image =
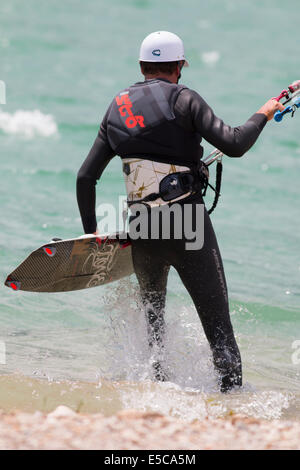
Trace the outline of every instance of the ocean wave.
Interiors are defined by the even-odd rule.
[[[58,128],[53,116],[49,114],[44,114],[38,110],[28,111],[22,110],[18,110],[14,113],[7,113],[0,110],[0,130],[7,134],[15,135],[19,135],[26,138],[31,139],[37,136],[50,137],[58,133]]]

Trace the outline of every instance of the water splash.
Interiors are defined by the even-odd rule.
[[[113,286],[106,291],[106,296],[104,300],[106,317],[104,329],[105,351],[99,373],[99,380],[120,381],[119,390],[119,397],[124,408],[132,408],[144,411],[150,410],[191,421],[195,419],[218,418],[239,414],[267,419],[279,419],[289,407],[292,397],[289,393],[273,390],[257,390],[247,382],[242,389],[225,395],[219,393],[216,375],[213,368],[211,353],[196,312],[193,306],[178,307],[178,303],[170,302],[166,313],[167,328],[165,346],[164,367],[168,373],[169,382],[153,383],[151,354],[148,347],[146,323],[143,312],[140,307],[137,283],[132,279],[125,279],[119,283],[117,288]],[[252,324],[253,320],[250,314],[249,320]],[[250,313],[243,310],[242,314]]]

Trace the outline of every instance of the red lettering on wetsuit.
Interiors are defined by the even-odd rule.
[[[124,94],[124,95],[116,97],[116,102],[119,107],[119,111],[121,116],[124,117],[128,116],[127,117],[125,121],[126,126],[131,129],[132,128],[136,127],[138,125],[141,127],[145,127],[144,121],[144,117],[140,116],[134,115],[131,108],[132,108],[132,103],[130,99],[128,94]]]
[[[126,105],[132,105],[130,98],[129,100],[129,95],[127,94],[125,94],[121,96],[117,96],[116,99],[117,105],[120,106],[123,104]]]

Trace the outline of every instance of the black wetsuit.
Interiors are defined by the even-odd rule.
[[[233,128],[224,124],[201,97],[194,91],[182,86],[172,84],[162,78],[138,83],[128,89],[132,100],[133,116],[146,114],[144,121],[138,121],[141,125],[135,125],[133,130],[126,128],[124,119],[118,115],[118,109],[115,98],[106,113],[91,151],[79,171],[77,182],[77,197],[85,233],[92,233],[96,231],[95,202],[95,185],[108,163],[116,154],[123,158],[131,156],[192,167],[198,166],[203,153],[200,143],[203,138],[227,155],[233,157],[240,157],[254,144],[268,119],[262,114],[254,114],[244,125]],[[164,312],[168,272],[171,265],[176,269],[195,305],[211,348],[215,367],[219,373],[222,391],[227,391],[235,385],[242,385],[242,370],[240,354],[234,336],[229,313],[227,288],[222,261],[214,231],[209,216],[205,209],[204,230],[204,246],[199,250],[186,250],[186,239],[145,239],[132,240],[132,249],[135,272],[137,276],[148,323],[149,345],[159,350],[163,348],[163,338],[165,329]],[[200,191],[180,202],[183,206],[188,203],[194,206],[204,203]],[[167,377],[158,360],[154,365],[156,378],[162,380]]]

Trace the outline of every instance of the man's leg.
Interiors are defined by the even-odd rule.
[[[146,316],[149,345],[154,357],[153,367],[156,380],[162,381],[167,380],[167,376],[161,365],[161,360],[163,356],[165,329],[164,311],[165,307],[167,280],[170,266],[157,255],[159,241],[155,240],[140,240],[132,241],[132,255],[135,272],[139,283],[142,302]]]
[[[204,245],[202,249],[193,251],[185,250],[181,252],[182,262],[177,262],[175,267],[179,274],[183,283],[190,294],[195,305],[211,348],[215,367],[220,376],[221,382],[221,391],[225,392],[236,386],[242,386],[242,369],[240,353],[235,339],[229,313],[228,297],[227,289],[223,265],[215,235],[210,219],[205,210],[204,228],[205,232]]]

